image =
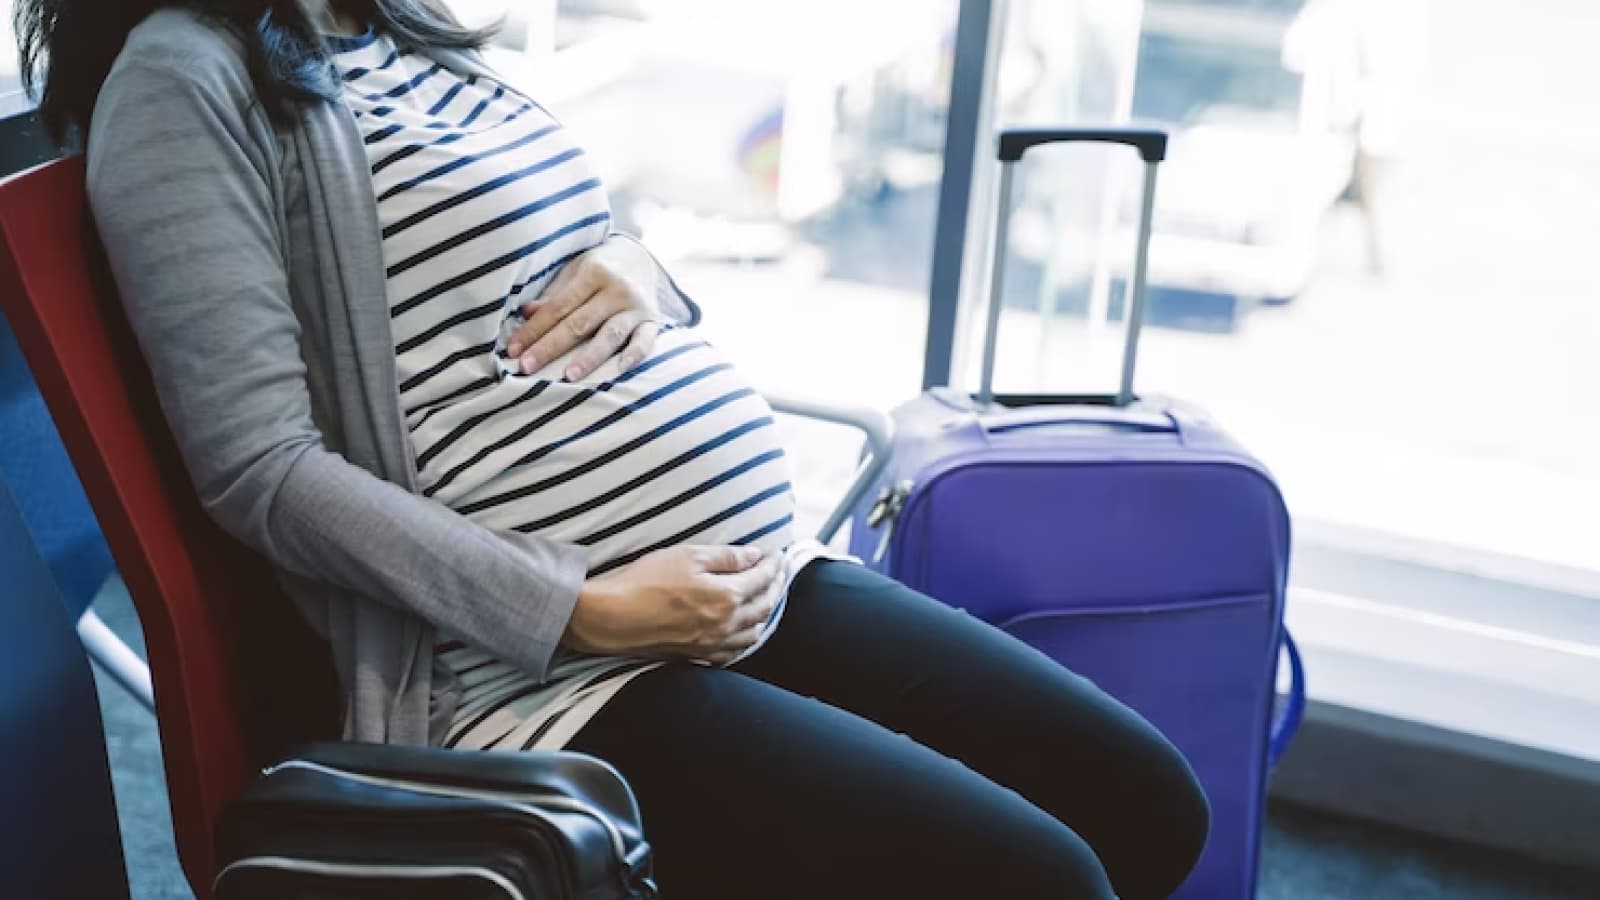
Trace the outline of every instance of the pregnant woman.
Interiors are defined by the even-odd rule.
[[[556,747],[588,752],[616,764],[638,793],[667,895],[692,900],[724,898],[1159,898],[1173,891],[1198,857],[1208,829],[1207,805],[1186,762],[1152,726],[1090,684],[1004,634],[840,558],[793,533],[793,499],[770,408],[695,330],[698,312],[638,243],[613,232],[606,191],[580,147],[533,95],[487,68],[476,51],[487,35],[462,28],[428,0],[120,0],[20,0],[24,70],[43,80],[41,113],[56,132],[85,146],[93,216],[172,428],[207,511],[276,564],[291,595],[328,644],[343,685],[346,738],[509,752]]]

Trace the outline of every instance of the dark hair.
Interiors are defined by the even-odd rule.
[[[132,28],[157,9],[172,6],[188,8],[219,21],[242,39],[256,95],[274,121],[287,122],[297,105],[334,97],[336,84],[321,37],[297,0],[18,0],[15,16],[22,76],[29,93],[39,99],[39,116],[51,135],[64,145],[86,139],[91,113],[105,78]],[[415,51],[433,48],[472,49],[482,47],[496,28],[466,29],[434,0],[330,0],[333,7],[391,37],[400,48]]]

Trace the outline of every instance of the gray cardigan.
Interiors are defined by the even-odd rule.
[[[443,627],[541,679],[547,672],[586,574],[583,550],[518,533],[490,531],[417,494],[411,447],[401,413],[375,202],[361,136],[341,102],[309,105],[292,127],[276,129],[254,97],[240,43],[230,33],[186,11],[165,8],[135,27],[98,96],[87,145],[88,197],[113,272],[169,421],[204,506],[224,528],[272,560],[297,606],[327,640],[345,693],[344,735],[349,739],[408,744],[436,743],[455,707],[460,688],[432,659],[433,627]],[[452,70],[490,74],[475,56],[447,52],[433,55]]]

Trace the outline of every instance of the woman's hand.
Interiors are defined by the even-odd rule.
[[[659,273],[654,259],[642,245],[628,238],[614,237],[566,263],[536,301],[524,305],[521,312],[528,319],[507,342],[507,355],[519,358],[522,373],[533,373],[582,344],[563,374],[569,380],[581,379],[618,354],[623,372],[645,359],[654,345],[660,313],[656,302]]]
[[[774,608],[767,591],[779,572],[780,556],[764,556],[754,547],[679,546],[648,554],[633,563],[584,583],[563,642],[578,651],[612,656],[677,657],[725,664],[756,643]]]

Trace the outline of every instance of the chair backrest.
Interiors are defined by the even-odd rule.
[[[148,372],[114,289],[87,210],[82,157],[68,157],[0,181],[0,310],[8,317],[73,461],[139,613],[154,683],[158,720],[179,857],[197,897],[208,897],[215,870],[211,832],[217,815],[265,762],[295,741],[336,732],[337,703],[327,651],[296,613],[263,560],[223,533],[202,511],[159,407]]]

